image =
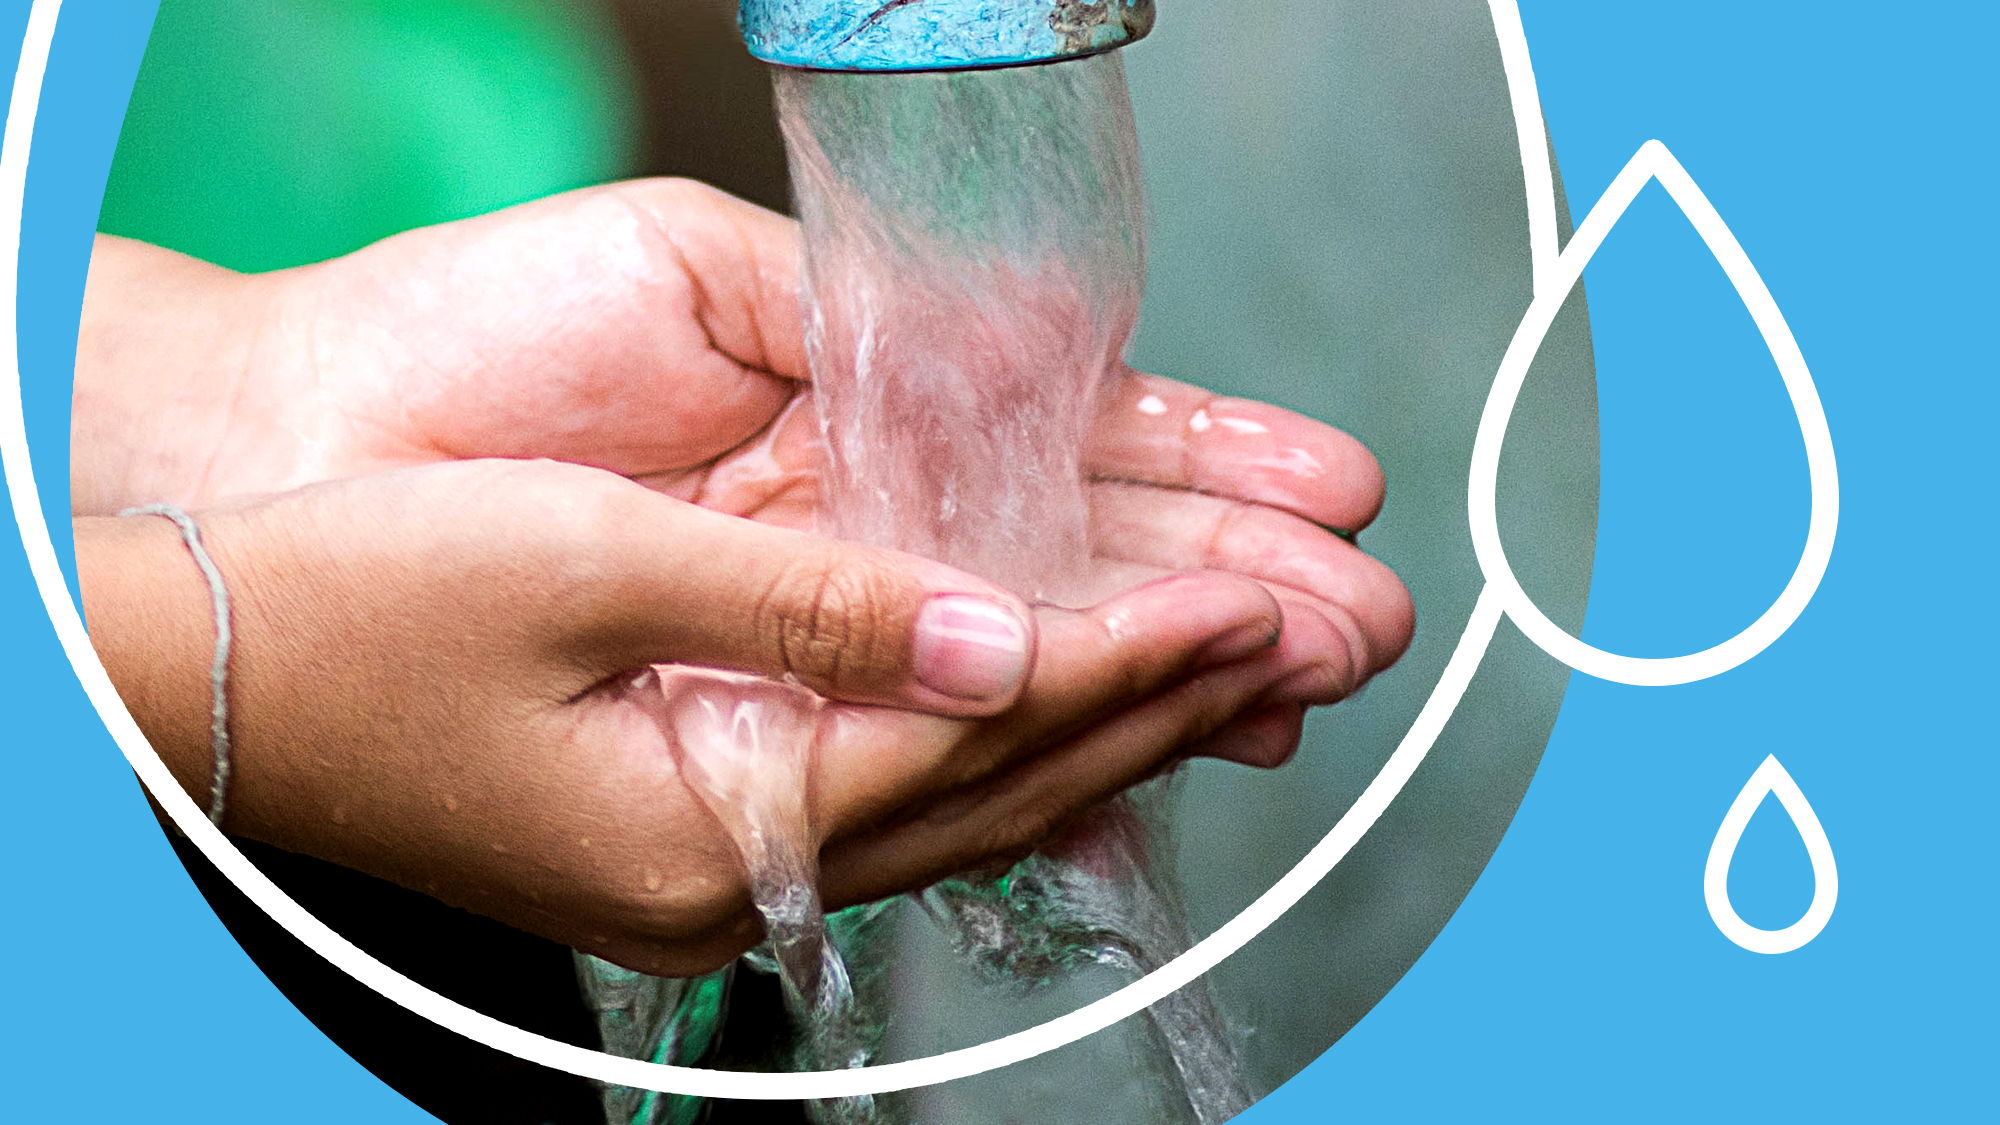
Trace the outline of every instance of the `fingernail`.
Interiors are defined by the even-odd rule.
[[[928,688],[957,700],[984,701],[1008,697],[1018,688],[1028,664],[1027,627],[1009,606],[983,598],[965,595],[937,595],[926,602],[917,619],[913,650],[916,678]]]
[[[1194,670],[1203,670],[1238,661],[1275,646],[1280,638],[1280,628],[1267,622],[1254,622],[1236,628],[1208,642],[1197,654],[1194,661]]]

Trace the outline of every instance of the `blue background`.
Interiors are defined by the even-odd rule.
[[[1789,319],[1824,398],[1842,473],[1842,530],[1825,583],[1799,623],[1763,656],[1715,681],[1645,690],[1576,677],[1538,776],[1490,867],[1449,927],[1387,1000],[1321,1060],[1241,1119],[1256,1125],[1358,1118],[1828,1120],[1965,1116],[1992,1055],[1991,854],[1983,814],[1997,740],[1974,718],[1991,630],[1988,441],[1995,366],[1973,333],[1991,319],[1987,59],[1994,21],[1967,5],[1896,17],[1844,6],[1682,4],[1665,12],[1583,3],[1525,5],[1524,20],[1548,119],[1578,217],[1643,140],[1658,136],[1679,157],[1745,246]],[[203,1121],[427,1121],[308,1025],[237,948],[186,879],[58,649],[19,552],[0,551],[13,808],[0,830],[9,864],[3,1115],[16,1119]],[[1620,651],[1661,656],[1719,642],[1754,617],[1786,581],[1804,532],[1806,497],[1801,444],[1770,360],[1727,283],[1662,191],[1648,188],[1586,273],[1600,380],[1603,494],[1587,640]],[[20,364],[39,487],[59,520],[67,490],[67,408],[78,306],[98,199],[153,5],[133,0],[67,6],[42,97],[22,240]],[[1701,899],[1701,869],[1721,815],[1765,754],[1777,753],[1817,810],[1840,863],[1840,906],[1817,941],[1781,958],[1740,951],[1714,930]],[[1737,908],[1753,925],[1784,926],[1811,898],[1804,851],[1772,803],[1751,822],[1731,878]],[[29,5],[0,3],[0,69],[10,73]]]

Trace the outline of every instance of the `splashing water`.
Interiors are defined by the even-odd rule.
[[[953,880],[928,890],[921,901],[953,935],[956,947],[992,982],[1033,988],[1095,963],[1136,977],[1157,970],[1189,946],[1174,872],[1168,863],[1163,812],[1171,777],[1094,809],[1061,839],[1015,867],[1000,886]],[[1204,981],[1198,980],[1153,1004],[1147,1012],[1156,1047],[1166,1058],[1150,1060],[1157,1078],[1185,1094],[1184,1105],[1159,1107],[1177,1118],[1187,1112],[1198,1125],[1215,1125],[1241,1112],[1253,1102],[1224,1019]]]
[[[828,465],[821,497],[833,534],[929,556],[1006,584],[1025,597],[1078,604],[1106,591],[1090,565],[1089,512],[1081,466],[1085,440],[1138,316],[1144,277],[1143,207],[1137,145],[1121,59],[1114,53],[1049,66],[920,74],[776,71],[777,98],[805,240],[807,346]],[[1167,865],[1159,803],[1120,798],[1086,818],[1055,848],[1029,859],[1001,883],[952,880],[925,894],[926,907],[952,931],[955,943],[991,980],[1029,987],[1091,962],[1144,974],[1186,949],[1189,938]],[[1251,1104],[1239,1061],[1204,981],[1194,983],[1148,1012],[1198,1125],[1224,1121]]]
[[[686,1066],[706,1054],[720,1025],[734,966],[693,980],[652,977],[579,952],[576,956],[577,974],[586,1005],[595,1013],[604,1050],[612,1055]],[[604,1086],[600,1094],[609,1125],[695,1125],[705,1104],[700,1099],[617,1086]]]
[[[760,952],[779,978],[785,1006],[797,1032],[795,1065],[801,1069],[836,1069],[864,1065],[871,1052],[856,1014],[856,997],[846,965],[831,938],[818,891],[817,836],[809,819],[809,784],[820,741],[825,705],[821,697],[794,683],[704,669],[659,665],[637,687],[639,697],[653,708],[684,779],[728,831],[745,864],[753,903],[765,924],[766,938]],[[865,1096],[813,1104],[813,1117],[824,1125],[845,1125],[876,1120],[872,1097]]]
[[[765,926],[765,941],[743,961],[776,977],[795,1034],[787,1064],[796,1069],[823,1070],[863,1065],[876,1049],[880,1034],[859,1018],[860,999],[819,899],[817,843],[809,808],[810,780],[828,713],[824,699],[795,683],[702,668],[660,664],[627,686],[627,697],[649,712],[664,736],[680,775],[728,833],[745,867],[753,904]],[[605,1051],[661,1063],[692,1066],[706,1055],[725,1016],[727,991],[735,966],[690,982],[654,978],[579,953],[577,963],[585,999],[596,1015]],[[608,1125],[691,1125],[702,1118],[702,1101],[608,1085],[602,1092]],[[819,1125],[859,1125],[880,1121],[874,1097],[864,1096],[809,1103],[808,1112]],[[877,909],[846,911],[836,919],[855,945],[871,941]]]

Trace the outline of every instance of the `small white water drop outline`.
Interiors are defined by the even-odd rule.
[[[1545,128],[1519,12],[1513,0],[1488,0],[1510,93],[1523,166],[1535,297],[1502,363],[1475,438],[1469,505],[1476,556],[1486,581],[1444,671],[1401,742],[1365,791],[1298,863],[1243,911],[1162,968],[1064,1016],[987,1042],[938,1054],[850,1070],[809,1072],[742,1072],[680,1067],[622,1058],[532,1033],[446,998],[389,967],[319,920],[256,868],[197,808],[138,729],[91,646],[55,554],[32,468],[21,395],[17,330],[20,236],[30,148],[61,0],[32,0],[0,146],[0,264],[0,359],[0,460],[31,574],[82,688],[145,787],[193,845],[268,916],[339,970],[412,1012],[496,1050],[577,1076],[653,1091],[758,1101],[838,1098],[895,1091],[963,1078],[1043,1054],[1113,1025],[1205,973],[1260,934],[1322,881],[1372,827],[1424,760],[1464,695],[1504,614],[1544,651],[1573,669],[1616,682],[1653,686],[1693,682],[1724,672],[1761,652],[1790,626],[1815,592],[1830,555],[1839,508],[1831,438],[1809,373],[1778,307],[1743,251],[1694,181],[1658,140],[1643,144],[1563,248],[1557,244],[1553,175]],[[1589,256],[1646,182],[1657,177],[1713,251],[1770,346],[1802,427],[1812,489],[1811,519],[1801,561],[1780,597],[1742,633],[1703,652],[1665,659],[1634,658],[1597,650],[1560,630],[1525,595],[1505,561],[1494,515],[1499,450],[1511,410],[1534,353]]]
[[[1736,945],[1752,952],[1775,955],[1794,951],[1818,937],[1832,915],[1838,895],[1838,872],[1830,843],[1813,808],[1775,755],[1769,755],[1755,770],[1726,813],[1711,846],[1704,873],[1704,892],[1708,911],[1721,933]],[[1735,851],[1750,820],[1767,797],[1776,796],[1806,846],[1814,879],[1814,893],[1809,907],[1798,921],[1780,930],[1766,930],[1746,924],[1735,911],[1728,892],[1728,877]]]

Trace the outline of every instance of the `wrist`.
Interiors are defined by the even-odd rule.
[[[94,249],[80,324],[72,415],[72,514],[103,517],[137,504],[169,502],[191,507],[240,490],[244,461],[271,460],[252,453],[258,447],[279,450],[270,440],[277,420],[267,407],[290,398],[264,368],[284,369],[270,361],[281,298],[290,281],[285,275],[244,276],[161,248],[101,235]],[[265,476],[283,466],[258,466]]]
[[[210,676],[216,645],[216,614],[209,587],[176,525],[165,518],[83,518],[74,522],[79,586],[90,640],[127,709],[183,789],[203,808],[208,807],[212,765],[211,722],[214,697]]]
[[[271,740],[256,728],[275,697],[278,712],[313,711],[309,692],[300,691],[295,661],[272,646],[290,638],[273,625],[272,604],[294,608],[310,618],[310,584],[301,584],[295,512],[255,503],[212,508],[195,515],[137,510],[117,518],[82,518],[75,521],[79,585],[90,640],[127,709],[185,792],[230,832],[282,844],[272,827],[292,822],[300,812],[282,740]],[[247,646],[238,642],[246,633],[259,641]],[[176,514],[194,524],[191,536]]]

